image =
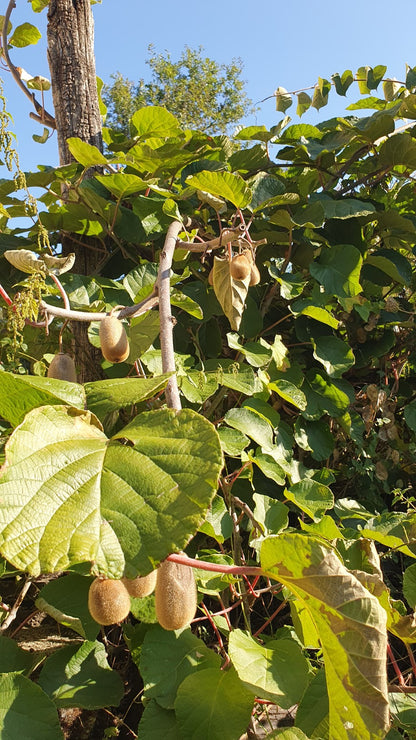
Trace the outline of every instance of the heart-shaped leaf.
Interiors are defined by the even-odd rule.
[[[107,438],[94,414],[71,407],[46,406],[32,410],[11,436],[6,448],[6,463],[0,483],[0,553],[17,567],[33,574],[62,570],[81,562],[94,562],[94,571],[118,579],[127,565],[129,572],[145,574],[170,553],[183,548],[201,524],[215,492],[222,462],[219,438],[212,424],[192,410],[186,409],[178,413],[170,409],[161,409],[141,414],[111,439]]]

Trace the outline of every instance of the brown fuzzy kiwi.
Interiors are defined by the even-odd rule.
[[[120,622],[126,618],[130,610],[130,597],[128,592],[121,580],[105,579],[96,578],[92,583],[89,590],[88,599],[88,607],[91,615],[98,624],[105,625],[111,625]]]
[[[195,578],[193,569],[188,566],[165,560],[160,565],[157,571],[157,577],[155,593],[155,605],[156,615],[160,625],[167,630],[175,630],[183,628],[191,622],[195,614],[197,606],[197,592]]]
[[[102,353],[105,359],[112,363],[117,363],[122,362],[127,359],[130,350],[128,338],[124,327],[121,321],[114,316],[109,315],[100,322],[99,329],[99,336]]]
[[[241,254],[234,256],[230,263],[230,273],[232,278],[236,280],[243,280],[247,278],[250,274],[251,266],[249,261],[244,254]]]
[[[122,581],[130,596],[137,598],[142,598],[151,595],[155,589],[157,577],[157,569],[144,576],[139,576],[133,579],[125,578],[127,577],[122,578]]]
[[[256,285],[260,282],[260,273],[255,263],[253,263],[251,267],[250,279],[249,286]]]
[[[55,355],[48,368],[47,377],[73,382],[77,383],[77,378],[75,364],[72,358],[68,355],[61,352]]]

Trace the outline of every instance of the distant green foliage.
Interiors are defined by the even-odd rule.
[[[111,75],[113,83],[104,87],[103,99],[108,107],[107,124],[124,133],[129,134],[129,121],[135,111],[147,105],[159,105],[165,107],[178,118],[182,126],[205,131],[213,134],[224,133],[247,114],[253,112],[253,104],[244,91],[245,84],[241,77],[243,66],[241,59],[233,59],[230,64],[219,64],[203,54],[203,47],[195,49],[186,46],[177,61],[173,61],[169,52],[157,55],[150,44],[147,62],[152,72],[151,82],[147,82],[142,78],[136,83],[117,72]]]

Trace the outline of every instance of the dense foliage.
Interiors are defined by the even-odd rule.
[[[202,47],[195,49],[186,47],[176,62],[172,60],[169,52],[155,54],[154,47],[150,45],[147,63],[151,71],[151,82],[142,79],[135,83],[118,72],[112,75],[112,83],[103,87],[103,99],[108,109],[108,124],[115,129],[129,135],[129,123],[134,111],[148,105],[160,105],[165,107],[177,117],[181,125],[202,130],[210,134],[226,133],[230,128],[253,111],[252,101],[248,98],[244,90],[245,84],[241,78],[243,67],[241,59],[235,59],[229,64],[218,64],[215,60],[203,55]]]
[[[0,184],[2,307],[0,398],[4,466],[0,483],[0,539],[2,591],[0,722],[18,737],[25,722],[32,740],[62,737],[67,708],[110,708],[111,728],[94,713],[94,736],[135,736],[140,716],[139,737],[234,739],[264,727],[268,737],[346,739],[415,737],[414,684],[415,530],[416,420],[415,260],[416,68],[402,85],[386,86],[384,98],[368,96],[352,107],[367,109],[365,117],[347,114],[313,126],[284,119],[270,130],[261,125],[244,129],[233,139],[184,128],[163,106],[144,106],[131,117],[129,136],[105,129],[106,154],[77,138],[69,141],[74,163],[3,180]],[[179,232],[170,279],[176,370],[183,410],[168,409],[163,392],[172,377],[163,364],[158,305],[126,321],[131,353],[123,363],[101,362],[108,379],[81,384],[44,377],[59,346],[72,356],[75,349],[67,321],[145,302],[160,284],[159,261],[166,252],[166,234],[174,223]],[[87,611],[88,588],[95,574],[116,578],[148,573],[170,554],[184,549],[197,562],[198,612],[191,628],[169,632],[157,624],[153,596],[132,600],[129,622],[101,631]],[[43,645],[30,654],[16,643],[33,614],[33,602],[68,639],[47,656]],[[61,232],[101,251],[101,263],[92,277],[71,273],[71,257],[61,257]],[[252,255],[261,274],[258,282],[232,277],[229,260],[240,252]],[[294,729],[276,729],[276,719],[286,711]],[[89,340],[99,346],[98,321],[90,321]],[[378,89],[373,70],[365,67],[367,90]],[[38,207],[26,194],[39,187]],[[31,216],[33,225],[23,229],[20,218]],[[278,106],[290,97],[279,89]],[[45,332],[44,318],[54,319]]]

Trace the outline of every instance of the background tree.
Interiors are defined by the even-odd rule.
[[[169,52],[156,55],[153,45],[149,45],[149,58],[145,61],[149,65],[152,75],[150,83],[141,78],[137,84],[118,72],[112,75],[113,83],[104,87],[103,98],[108,108],[107,123],[117,130],[130,134],[129,123],[134,111],[148,105],[159,105],[165,107],[178,118],[182,126],[201,130],[212,134],[225,133],[245,116],[254,111],[253,104],[244,91],[244,82],[241,78],[244,63],[239,59],[233,59],[230,64],[220,64],[203,54],[203,48],[193,49],[186,47],[177,61],[173,61]]]

